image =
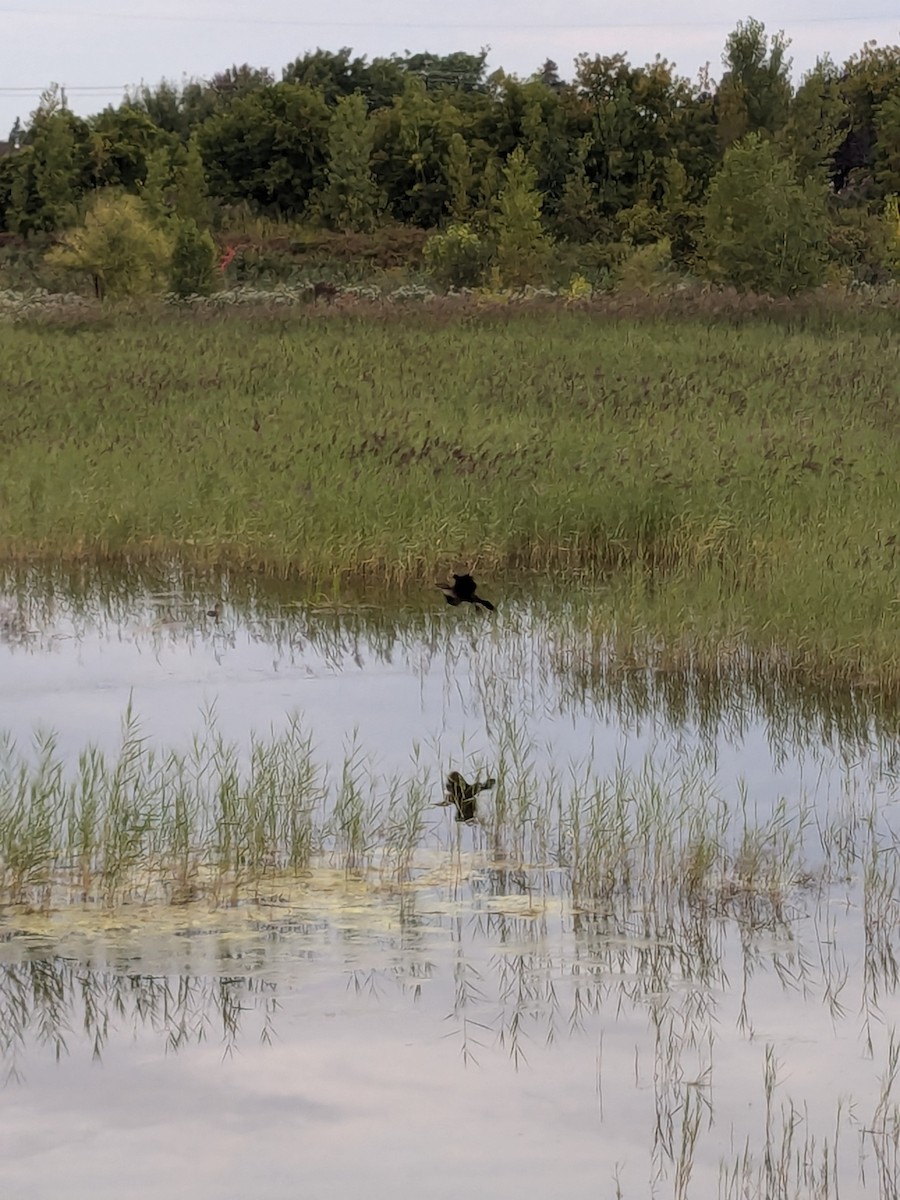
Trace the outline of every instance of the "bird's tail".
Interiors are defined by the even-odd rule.
[[[473,601],[474,603],[482,606],[489,611],[495,611],[495,606],[490,602],[480,597],[474,596]]]
[[[495,785],[497,781],[493,778],[487,778],[486,780],[477,782],[474,786],[474,789],[478,792],[492,789]]]

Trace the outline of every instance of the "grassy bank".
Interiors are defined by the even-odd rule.
[[[569,309],[500,311],[488,316],[438,306],[417,312],[157,313],[0,327],[0,395],[5,396],[0,458],[0,553],[8,559],[48,556],[87,560],[171,556],[320,582],[353,576],[430,584],[434,573],[462,563],[495,577],[513,569],[610,574],[612,613],[681,633],[748,634],[879,686],[899,682],[897,518],[900,507],[900,345],[883,313],[868,333],[857,317],[811,330],[763,319],[737,323],[624,317]]]

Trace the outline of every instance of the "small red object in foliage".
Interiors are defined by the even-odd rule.
[[[219,269],[223,273],[233,260],[237,252],[236,247],[232,246],[228,246],[226,251],[220,260],[219,265]]]

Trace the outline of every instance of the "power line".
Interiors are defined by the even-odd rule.
[[[126,89],[131,85],[125,84],[119,84],[106,86],[100,85],[74,85],[60,84],[60,87],[68,93],[93,93],[108,94]],[[31,94],[47,90],[47,84],[39,87],[10,87],[0,86],[0,95]]]
[[[371,21],[313,20],[290,18],[264,18],[226,15],[198,16],[179,14],[131,13],[88,10],[73,13],[50,9],[21,9],[0,7],[0,14],[27,17],[43,17],[87,19],[255,26],[271,26],[330,29],[433,29],[475,32],[510,31],[510,22],[460,21]],[[730,18],[704,20],[601,22],[590,20],[582,22],[515,22],[514,30],[551,31],[613,31],[649,28],[661,29],[672,28],[679,29],[731,27],[735,22]],[[893,23],[897,18],[886,14],[806,17],[784,22],[788,28],[825,24]]]

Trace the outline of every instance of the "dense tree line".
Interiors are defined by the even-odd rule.
[[[792,86],[786,41],[749,19],[727,38],[721,79],[689,82],[662,59],[636,68],[623,56],[579,55],[571,80],[563,80],[550,60],[528,80],[486,71],[486,54],[416,55],[373,60],[319,50],[290,62],[278,81],[266,70],[236,66],[205,82],[138,88],[122,103],[85,120],[72,114],[58,89],[49,89],[26,127],[12,130],[12,151],[0,160],[0,231],[25,236],[56,234],[82,222],[95,193],[114,188],[140,197],[146,210],[226,230],[235,207],[287,220],[307,220],[338,230],[369,232],[388,220],[431,229],[495,230],[504,204],[509,245],[517,219],[539,223],[537,250],[562,242],[594,249],[666,245],[676,267],[694,269],[700,260],[732,282],[746,283],[734,231],[742,221],[769,226],[769,240],[784,241],[783,260],[812,246],[814,265],[790,277],[814,282],[829,261],[868,281],[886,278],[897,268],[896,194],[900,193],[900,48],[868,44],[840,67],[825,56],[797,87]],[[765,285],[778,290],[781,264],[772,263]]]

